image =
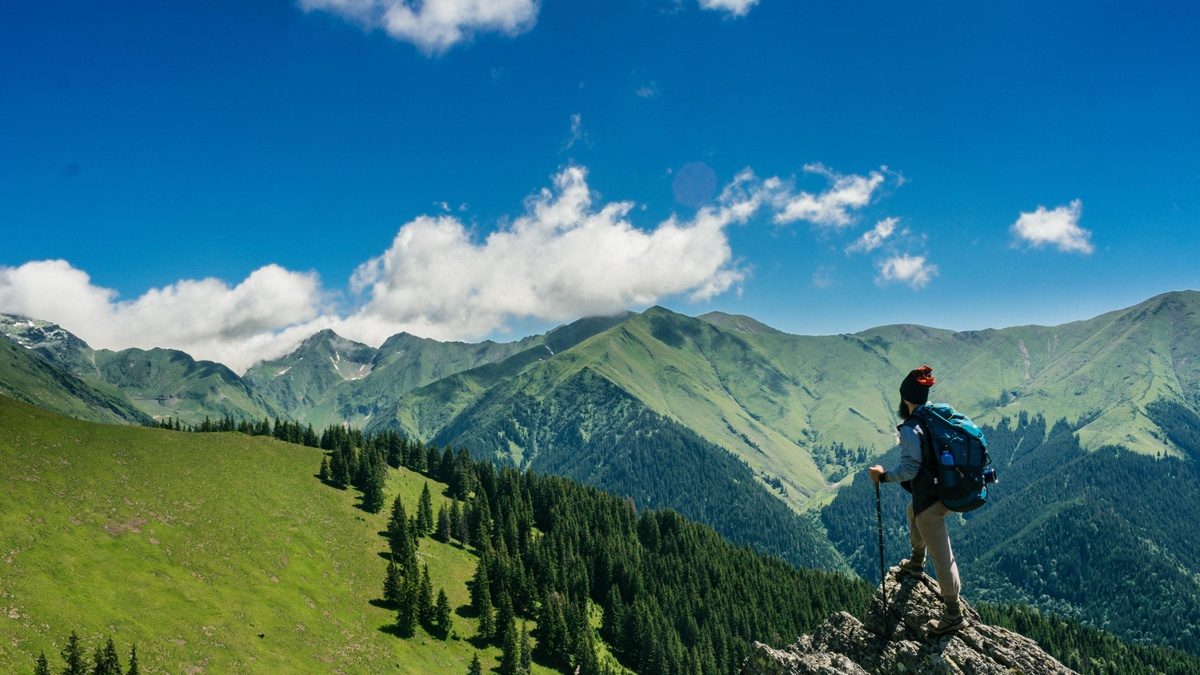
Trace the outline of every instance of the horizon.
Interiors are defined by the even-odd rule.
[[[307,341],[320,333],[329,332],[337,337],[377,350],[390,339],[403,335],[445,343],[477,344],[489,342],[500,344],[511,344],[538,337],[580,321],[600,317],[615,317],[621,314],[640,316],[656,308],[701,321],[709,314],[720,314],[737,318],[746,318],[787,335],[798,337],[834,337],[842,335],[855,335],[863,332],[897,326],[909,326],[960,333],[1028,327],[1051,328],[1098,318],[1106,314],[1126,311],[1165,296],[1200,293],[1198,289],[1179,289],[1158,293],[1133,303],[1107,309],[1097,313],[1053,324],[1027,323],[959,329],[919,323],[897,323],[872,325],[856,330],[831,333],[794,333],[762,321],[752,315],[713,310],[698,314],[690,314],[659,304],[637,310],[627,309],[611,314],[598,314],[578,317],[570,321],[551,326],[539,332],[528,333],[506,340],[487,338],[477,341],[439,340],[401,331],[385,338],[375,344],[354,340],[339,333],[334,328],[321,328],[300,338],[288,349],[277,356],[260,360],[240,369],[218,360],[201,358],[185,350],[164,346],[142,347],[127,347],[118,349],[100,348],[115,351],[131,348],[143,349],[147,351],[158,349],[181,351],[198,361],[214,362],[229,368],[239,376],[243,376],[250,368],[271,361],[285,358],[295,352]],[[53,324],[79,338],[84,339],[66,326],[36,317],[0,311],[0,316],[8,316]],[[88,347],[96,348],[88,342]]]
[[[596,6],[515,0],[492,13],[428,13],[400,0],[304,0],[201,7],[144,3],[119,10],[67,1],[0,9],[0,68],[8,96],[0,118],[11,139],[0,167],[0,220],[8,236],[0,258],[0,309],[57,322],[99,348],[163,346],[236,366],[274,357],[321,327],[370,345],[400,331],[437,339],[510,341],[576,318],[660,304],[692,316],[715,310],[746,315],[791,334],[831,335],[902,322],[964,330],[1079,321],[1174,289],[1198,287],[1200,168],[1200,11],[1192,5],[1152,14],[1130,5],[900,8],[881,3],[799,5],[778,0],[633,0]],[[386,8],[402,7],[411,21],[385,22]]]

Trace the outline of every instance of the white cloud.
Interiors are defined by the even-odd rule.
[[[182,349],[197,358],[219,361],[240,372],[257,361],[282,356],[306,336],[325,327],[350,338],[376,345],[400,330],[438,339],[474,340],[502,332],[515,321],[559,321],[641,307],[673,296],[704,300],[738,287],[748,272],[734,257],[726,231],[732,225],[746,222],[762,210],[776,217],[794,197],[790,186],[778,177],[759,179],[747,168],[687,217],[674,215],[650,227],[638,227],[630,220],[636,205],[626,201],[601,201],[588,186],[586,169],[572,165],[555,175],[552,186],[526,199],[523,213],[479,238],[447,200],[432,202],[430,215],[420,216],[403,225],[386,251],[358,266],[348,284],[353,294],[346,309],[333,311],[316,273],[293,272],[273,264],[260,268],[234,286],[218,279],[182,280],[125,300],[115,291],[92,282],[87,273],[62,260],[32,261],[16,267],[0,267],[0,310],[56,322],[98,348],[163,347]],[[937,269],[917,257],[916,269],[902,260],[881,268],[881,278],[923,286]],[[831,271],[813,277],[814,286],[832,282]]]
[[[470,39],[475,33],[496,32],[512,36],[528,31],[536,22],[539,6],[538,0],[300,0],[301,7],[307,11],[317,10],[330,12],[370,29],[382,29],[395,39],[412,43],[427,54],[442,53],[461,41]]]
[[[582,118],[580,113],[573,113],[570,117],[570,133],[568,139],[564,145],[564,149],[570,149],[579,143],[589,144],[586,132],[583,127]]]
[[[938,272],[938,266],[928,262],[925,256],[895,255],[879,262],[876,284],[883,285],[892,282],[904,283],[915,289],[924,288]]]
[[[739,17],[746,15],[753,6],[757,4],[758,0],[699,0],[700,7],[707,10],[712,10],[725,11],[734,16]]]
[[[657,98],[660,92],[657,82],[652,80],[647,83],[640,86],[635,90],[635,94],[640,98],[647,99],[652,99]]]
[[[801,220],[836,230],[848,226],[852,221],[852,212],[868,205],[877,191],[885,182],[888,167],[883,167],[864,176],[856,175],[841,175],[820,164],[806,164],[803,171],[824,176],[832,183],[828,189],[821,193],[800,192],[796,194],[783,194],[780,198],[782,210],[775,215],[775,223],[784,224]]]
[[[1092,231],[1081,228],[1078,223],[1082,212],[1082,203],[1078,198],[1067,205],[1049,209],[1039,205],[1034,212],[1022,212],[1010,229],[1018,241],[1023,241],[1035,248],[1053,244],[1061,252],[1090,254],[1095,250],[1090,240]]]
[[[898,217],[889,217],[877,222],[872,229],[864,233],[853,243],[846,248],[846,253],[859,252],[871,252],[883,244],[885,240],[893,234],[899,221]]]
[[[121,301],[114,290],[94,285],[87,273],[62,260],[31,261],[18,267],[0,267],[0,311],[21,314],[58,323],[97,348],[122,349],[130,347],[170,347],[183,350],[197,358],[217,360],[239,371],[261,358],[277,355],[317,328],[313,326],[321,320],[320,282],[315,274],[290,272],[274,264],[259,268],[233,288],[218,279],[185,280],[148,291],[135,300]]]
[[[730,289],[744,278],[735,264],[724,228],[746,220],[764,203],[761,187],[750,172],[743,172],[726,188],[715,205],[702,208],[689,220],[670,217],[649,231],[637,228],[627,219],[635,205],[627,201],[596,204],[582,167],[569,167],[556,176],[553,189],[545,189],[528,201],[525,215],[476,242],[465,225],[452,216],[422,216],[403,226],[387,251],[356,269],[352,287],[369,297],[362,309],[345,320],[341,333],[373,344],[401,330],[442,339],[471,339],[485,336],[515,317],[554,321],[615,312],[681,293],[702,300]]]

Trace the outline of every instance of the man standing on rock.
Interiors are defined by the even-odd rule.
[[[897,427],[900,439],[901,453],[899,464],[888,472],[880,465],[870,466],[869,473],[874,482],[897,482],[913,496],[907,509],[912,555],[900,564],[901,569],[912,574],[923,574],[926,550],[932,557],[945,607],[943,615],[931,631],[935,636],[949,633],[966,626],[959,599],[961,583],[944,518],[951,512],[939,499],[934,478],[936,468],[925,461],[924,445],[927,441],[925,432],[913,411],[928,402],[929,390],[935,383],[931,367],[925,365],[910,372],[900,386],[901,401],[898,412],[903,422]]]

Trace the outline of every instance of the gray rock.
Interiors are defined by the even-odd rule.
[[[965,628],[946,636],[932,636],[929,630],[941,615],[943,604],[936,582],[926,575],[913,576],[893,567],[888,573],[884,586],[887,602],[883,603],[883,593],[876,591],[864,623],[844,611],[834,614],[812,632],[787,648],[778,649],[756,642],[742,670],[743,675],[807,675],[925,673],[976,675],[1033,675],[1074,673],[1038,647],[1034,641],[1006,629],[981,623],[979,615],[964,602],[963,609],[969,623]]]

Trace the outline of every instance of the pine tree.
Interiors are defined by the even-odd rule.
[[[62,671],[62,675],[86,675],[86,658],[83,653],[77,633],[72,631],[61,653],[65,666]]]
[[[125,675],[140,675],[140,672],[137,659],[136,643],[131,646],[130,661],[129,667]],[[311,424],[310,429],[311,431]]]
[[[520,671],[523,675],[527,675],[531,672],[532,656],[532,651],[526,624],[523,620],[520,638],[520,657],[519,661]]]
[[[401,574],[405,576],[415,575],[417,568],[416,543],[413,538],[401,499],[398,495],[394,501],[390,520],[388,526],[388,538],[393,557],[399,566]]]
[[[477,651],[468,667],[467,675],[483,675],[482,666]]]
[[[378,470],[372,470],[363,487],[363,508],[371,513],[379,513],[385,503],[384,488],[385,476]]]
[[[452,500],[449,512],[450,528],[450,536],[465,546],[467,542],[465,541],[464,520],[462,511],[459,500]]]
[[[502,587],[497,591],[496,608],[495,635],[501,639],[500,646],[503,647],[503,639],[511,632],[515,637],[515,616],[513,610],[511,601],[507,592]]]
[[[434,621],[438,636],[444,640],[448,638],[451,630],[451,609],[449,601],[444,589],[439,589],[439,591],[434,612]]]
[[[93,656],[93,667],[91,671],[91,675],[112,675],[107,667],[103,647],[98,645],[95,649]]]
[[[383,587],[383,599],[390,606],[397,607],[399,601],[402,588],[402,581],[399,569],[396,565],[393,557],[389,561]]]
[[[42,651],[36,662],[34,675],[51,675],[51,672],[44,651]]]
[[[349,468],[346,463],[343,453],[334,449],[330,463],[331,483],[335,486],[343,489],[349,484]]]
[[[507,628],[502,628],[503,632],[501,636],[501,656],[498,668],[499,675],[520,675],[520,646],[515,628],[510,622]]]
[[[417,585],[411,578],[403,584],[398,603],[396,627],[397,633],[402,637],[411,637],[414,633],[417,619],[416,608]]]
[[[318,475],[319,480],[328,483],[331,479],[331,469],[328,455],[323,455]]]
[[[420,622],[424,625],[431,626],[434,619],[434,610],[432,586],[429,574],[428,566],[424,565],[422,570],[418,592],[417,603],[417,615]]]
[[[417,514],[417,524],[420,535],[423,536],[429,533],[433,526],[433,517],[431,499],[431,495],[428,482],[426,482],[420,497]]]
[[[477,636],[485,640],[491,640],[495,635],[495,617],[489,594],[484,595],[480,604],[476,607],[479,618],[478,629]]]
[[[106,644],[103,648],[98,646],[95,653],[92,675],[122,675],[118,656],[112,638],[109,637]]]
[[[449,543],[451,536],[451,521],[449,512],[443,504],[439,509],[437,517],[437,526],[435,531],[434,538],[439,541],[445,543]]]

